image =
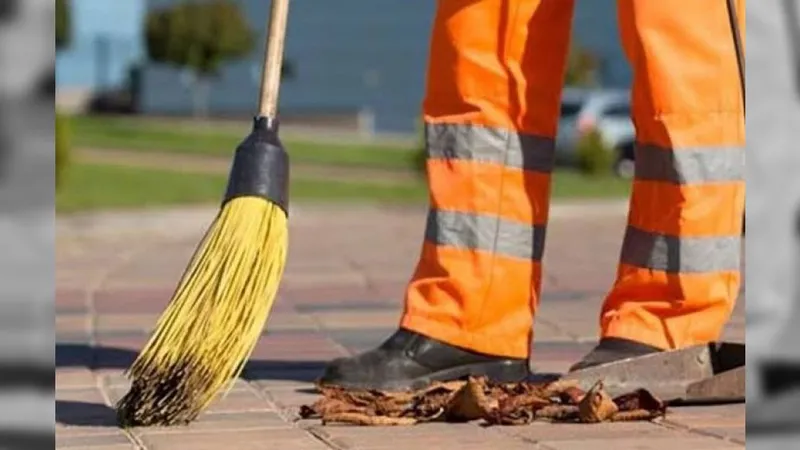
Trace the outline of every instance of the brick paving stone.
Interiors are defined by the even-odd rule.
[[[134,331],[140,333],[138,334],[151,332],[160,314],[153,314],[129,313],[125,314],[113,313],[103,313],[95,315],[95,330],[100,333],[107,332],[123,332]]]
[[[475,424],[449,424],[431,423],[412,426],[388,427],[359,427],[334,425],[313,427],[314,432],[328,440],[346,448],[356,450],[388,450],[400,448],[419,449],[447,449],[470,450],[495,449],[528,449],[535,448],[532,443],[503,434],[497,428],[485,428]]]
[[[66,345],[87,346],[91,344],[93,338],[91,330],[75,332],[55,332],[55,338],[58,346]]]
[[[607,439],[581,439],[566,441],[543,441],[539,443],[543,450],[596,450],[600,449],[627,450],[674,450],[678,448],[693,448],[705,450],[720,450],[743,449],[744,445],[726,442],[711,437],[693,436],[675,436],[662,438],[640,437],[618,437]]]
[[[593,300],[567,301],[541,301],[536,316],[541,320],[550,324],[574,339],[586,341],[595,341],[599,333],[599,315],[602,302],[602,298],[592,299]]]
[[[356,284],[311,286],[295,286],[287,285],[282,283],[279,295],[281,300],[293,305],[315,305],[332,304],[352,302],[359,302],[370,303],[374,302],[374,295],[370,290],[369,285],[357,283]]]
[[[311,389],[311,384],[321,373],[321,368],[319,369],[289,372],[285,371],[277,372],[254,372],[246,373],[245,377],[249,380],[259,389],[266,392],[307,389]]]
[[[531,365],[534,370],[538,372],[564,372],[573,364],[578,361],[588,352],[592,349],[593,343],[580,343],[572,341],[536,341],[533,347],[531,361]]]
[[[124,387],[126,390],[130,383],[130,382],[122,370],[95,370],[94,372],[95,376],[102,380],[102,385],[105,387]]]
[[[177,449],[206,450],[234,449],[239,450],[273,450],[277,449],[286,450],[316,450],[329,449],[329,447],[306,432],[296,428],[269,428],[265,429],[250,429],[225,431],[185,430],[179,433],[163,433],[143,431],[140,438],[148,450],[173,450]]]
[[[664,438],[675,438],[689,434],[684,431],[671,429],[654,423],[646,422],[634,422],[587,424],[554,424],[538,422],[524,426],[497,427],[502,433],[519,438],[523,438],[532,442],[544,442],[571,441],[576,439],[599,440],[604,440],[635,436],[649,439]]]
[[[98,387],[94,387],[74,388],[70,389],[66,388],[58,389],[56,393],[56,399],[57,403],[65,401],[64,405],[60,405],[56,408],[59,415],[61,413],[69,415],[82,412],[79,403],[96,403],[103,404],[103,397]]]
[[[270,313],[264,332],[265,333],[276,331],[298,331],[313,332],[318,330],[318,324],[316,320],[308,315],[298,313],[290,310],[274,308]]]
[[[287,267],[287,271],[280,282],[289,289],[296,287],[330,287],[334,286],[339,287],[356,285],[357,286],[367,286],[367,281],[366,276],[361,272],[353,269],[347,270],[341,270],[326,272],[314,272],[310,271],[302,272],[290,272]]]
[[[701,408],[673,408],[664,422],[697,431],[717,436],[741,443],[745,441],[746,409],[744,404],[708,406]]]
[[[398,307],[402,307],[402,300],[409,281],[411,277],[410,271],[401,281],[396,281],[388,282],[384,280],[375,280],[374,278],[370,278],[370,290],[376,299],[385,301],[392,304],[396,304]]]
[[[367,312],[393,312],[398,318],[402,308],[402,304],[398,301],[389,302],[387,301],[363,300],[341,301],[327,301],[325,299],[314,301],[298,302],[293,307],[300,313],[311,315],[317,313],[358,311]]]
[[[89,330],[91,322],[91,316],[83,313],[74,314],[70,313],[61,313],[56,316],[55,324],[56,333],[87,333]]]
[[[88,312],[88,294],[85,289],[73,289],[57,288],[55,298],[55,307],[57,315],[64,314],[82,314]]]
[[[382,328],[377,328],[365,327],[360,329],[330,330],[326,330],[327,334],[335,341],[350,352],[352,354],[356,354],[374,347],[378,345],[385,340],[394,332],[396,327]]]
[[[120,331],[113,331],[109,333],[101,333],[96,336],[97,347],[96,348],[97,356],[101,358],[106,358],[113,359],[125,357],[130,358],[134,358],[147,342],[148,337],[145,333]]]
[[[203,414],[194,422],[186,427],[187,430],[208,431],[223,431],[270,428],[289,428],[293,425],[277,412],[273,411],[255,411],[216,413],[210,411]]]
[[[282,410],[292,410],[291,413],[294,414],[296,409],[303,405],[311,404],[319,398],[319,394],[312,388],[308,385],[301,388],[291,389],[280,389],[268,388],[264,391],[266,395],[275,406]]]
[[[160,314],[169,301],[174,291],[174,286],[158,286],[121,289],[122,288],[114,289],[105,288],[95,293],[93,300],[95,310],[99,313],[125,314],[138,313]]]
[[[403,209],[362,207],[345,210],[303,206],[290,223],[292,235],[287,271],[267,325],[254,354],[228,398],[216,403],[191,426],[167,430],[134,430],[148,449],[261,448],[303,449],[328,448],[322,441],[350,449],[413,447],[467,450],[488,448],[591,449],[676,448],[689,445],[705,449],[741,448],[744,437],[744,409],[733,405],[676,409],[662,425],[646,423],[581,426],[537,424],[527,427],[481,427],[476,424],[458,425],[431,424],[407,428],[321,427],[310,421],[298,425],[311,428],[316,437],[285,421],[301,406],[319,398],[310,385],[330,359],[374,347],[393,332],[402,310],[402,297],[418,256],[425,215],[424,208]],[[118,434],[104,423],[111,417],[103,399],[114,401],[127,391],[128,382],[122,374],[146,341],[148,333],[171,297],[175,285],[213,212],[148,212],[125,215],[111,214],[88,216],[79,221],[59,221],[56,308],[58,418],[57,432],[61,439]],[[597,207],[572,207],[571,213],[556,207],[549,230],[543,286],[535,332],[533,367],[542,372],[563,371],[592,347],[597,337],[599,309],[613,281],[625,222],[624,207],[604,215]],[[744,340],[744,294],[725,330],[725,339]],[[88,448],[130,448],[130,444],[100,441]]]
[[[537,318],[534,325],[534,342],[543,341],[543,342],[552,341],[569,341],[573,340],[573,336],[569,334],[559,327],[552,323],[548,322],[542,318]]]
[[[212,403],[207,411],[210,413],[237,413],[255,411],[270,411],[274,410],[273,404],[261,397],[253,390],[237,390],[229,392],[223,397],[219,397]]]
[[[268,330],[267,335],[260,337],[256,347],[253,352],[251,359],[256,360],[307,361],[313,361],[326,360],[344,355],[343,349],[320,332],[291,332],[277,331],[270,334]]]
[[[106,386],[102,388],[110,400],[110,403],[115,404],[119,402],[124,396],[128,391],[130,387],[130,383],[126,382],[124,385]]]
[[[361,311],[355,310],[318,312],[311,314],[320,324],[324,328],[328,330],[357,329],[366,328],[385,328],[390,329],[396,327],[399,321],[400,309],[395,310],[381,310],[377,311],[373,310]]]
[[[65,367],[57,369],[55,376],[56,389],[60,391],[70,389],[92,388],[96,386],[97,382],[95,376],[88,368],[82,367]]]

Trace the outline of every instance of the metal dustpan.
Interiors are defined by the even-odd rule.
[[[613,396],[624,394],[643,388],[649,391],[660,399],[672,405],[687,404],[745,402],[745,344],[741,343],[718,342],[621,360],[565,374],[561,379],[578,381],[582,389],[588,389],[599,380],[603,381],[606,390]]]

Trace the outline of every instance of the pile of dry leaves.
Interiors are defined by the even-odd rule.
[[[602,382],[598,381],[588,392],[584,392],[573,382],[557,381],[546,383],[527,382],[506,384],[492,383],[483,378],[469,378],[469,380],[435,384],[421,391],[406,393],[388,393],[376,391],[353,391],[332,387],[320,387],[322,397],[312,405],[300,407],[300,417],[304,419],[321,419],[323,423],[342,423],[362,425],[408,425],[436,421],[462,422],[480,420],[489,425],[522,425],[537,420],[593,423],[607,421],[653,420],[666,414],[666,405],[647,391],[642,389],[612,399],[604,390]]]

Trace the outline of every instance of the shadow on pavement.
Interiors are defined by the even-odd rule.
[[[56,400],[56,422],[64,425],[73,426],[98,427],[117,427],[116,414],[114,410],[108,406],[103,404],[91,403],[76,401],[68,401]]]
[[[87,344],[56,343],[56,367],[86,367],[90,369],[116,369],[125,370],[131,365],[137,356],[137,352],[127,349],[97,346],[91,346]],[[255,360],[247,361],[242,377],[248,381],[269,380],[307,382],[311,382],[319,376],[328,361]],[[52,369],[50,367],[47,373],[43,373],[42,379],[49,380],[49,387],[53,385]]]
[[[103,347],[96,347],[85,344],[66,344],[56,343],[56,367],[83,367],[109,369],[126,369],[132,364],[138,354],[131,350],[126,349]]]

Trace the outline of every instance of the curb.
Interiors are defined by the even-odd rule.
[[[127,234],[131,233],[144,234],[170,234],[176,232],[200,232],[210,225],[219,210],[216,206],[205,205],[201,206],[146,210],[123,210],[59,215],[56,219],[56,235],[87,235],[94,236]],[[369,213],[394,215],[425,214],[425,207],[401,207],[370,205],[329,205],[299,204],[292,207],[291,220],[296,223],[317,222],[323,217],[334,213],[340,217],[350,212],[354,214]],[[627,200],[605,200],[556,202],[551,205],[550,220],[571,219],[584,219],[625,216],[629,207]]]

